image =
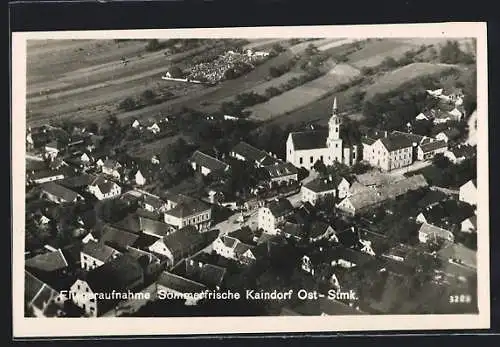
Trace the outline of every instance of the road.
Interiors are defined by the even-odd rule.
[[[388,174],[392,176],[398,176],[403,175],[410,172],[417,171],[426,167],[432,164],[432,162],[430,161],[415,161],[412,165],[398,169],[390,171],[386,174]]]

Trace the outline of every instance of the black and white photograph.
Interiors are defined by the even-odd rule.
[[[446,24],[249,28],[104,31],[13,33],[13,97],[14,269],[14,322],[26,336],[49,334],[127,334],[141,330],[145,334],[239,332],[330,331],[412,329],[489,328],[488,185],[486,26],[479,23],[450,23]],[[151,325],[128,323],[137,318],[150,318]]]

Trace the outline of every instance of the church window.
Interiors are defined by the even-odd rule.
[[[299,159],[299,163],[302,164],[303,164],[303,159],[301,156]]]
[[[310,163],[313,163],[314,161],[314,160],[313,156],[310,156]]]
[[[335,129],[335,132],[338,132],[339,130],[339,128],[337,126]]]
[[[335,147],[338,148],[338,143],[337,144],[336,142]]]
[[[320,161],[323,162],[323,156],[320,156]]]
[[[353,152],[353,158],[356,158],[356,152]]]

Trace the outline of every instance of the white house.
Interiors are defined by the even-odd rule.
[[[436,154],[443,154],[447,151],[448,147],[447,143],[446,142],[441,140],[437,140],[437,141],[428,142],[424,144],[418,146],[417,151],[417,159],[423,161],[432,159]]]
[[[102,159],[98,159],[96,163],[97,167],[101,168],[104,164],[104,161]]]
[[[293,207],[289,200],[284,198],[280,198],[270,202],[265,206],[259,208],[258,213],[258,227],[268,233],[273,234],[277,233],[277,229],[285,222],[286,217],[290,216],[293,212]]]
[[[459,200],[467,203],[471,205],[477,205],[477,179],[472,179],[467,182],[460,187],[459,192]]]
[[[84,243],[80,255],[81,268],[88,271],[96,268],[103,265],[105,263],[114,259],[121,254],[120,252],[109,246],[104,244],[88,240],[88,241]]]
[[[213,245],[213,250],[218,254],[223,257],[231,259],[235,259],[236,258],[235,249],[239,241],[236,239],[232,237],[226,236],[221,236],[214,241],[212,247]]]
[[[229,169],[229,165],[225,163],[218,159],[197,150],[193,154],[190,160],[190,163],[193,169],[194,170],[199,172],[203,175],[206,176],[211,173],[217,172],[220,173],[225,172]]]
[[[426,90],[428,94],[432,96],[437,97],[441,96],[443,92],[443,90],[441,87],[440,89],[432,90]]]
[[[408,166],[412,164],[413,160],[413,148],[414,144],[406,134],[402,133],[389,133],[385,132],[383,137],[375,138],[364,137],[362,140],[363,148],[363,161],[368,162],[371,166],[379,168],[384,171],[388,171]]]
[[[137,119],[132,123],[132,127],[135,128],[139,128],[140,126],[140,124],[138,120]]]
[[[448,230],[426,223],[423,223],[420,228],[418,232],[418,238],[421,243],[426,243],[429,241],[440,239],[445,240],[452,242],[454,241],[454,236],[452,232]]]
[[[197,199],[182,195],[178,195],[167,200],[167,207],[164,213],[164,222],[178,229],[191,225],[200,231],[208,230],[211,224],[212,210],[211,206]]]
[[[447,143],[452,140],[456,139],[460,134],[459,130],[455,128],[450,128],[452,129],[448,129],[441,132],[436,135],[436,140],[440,140],[445,142]]]
[[[349,192],[350,184],[345,178],[341,177],[335,177],[335,180],[331,175],[327,177],[320,177],[309,182],[301,187],[301,198],[302,202],[308,202],[314,205],[322,198],[326,196],[330,195],[335,198],[345,198]]]
[[[347,139],[342,138],[342,118],[337,112],[337,102],[335,97],[331,117],[328,124],[329,131],[319,131],[291,132],[288,137],[286,144],[286,160],[298,168],[303,167],[310,170],[318,160],[322,162],[326,165],[331,165],[335,162],[339,162],[351,166],[359,160],[358,155],[358,144],[347,145]]]
[[[157,123],[155,123],[153,124],[147,128],[149,131],[156,135],[157,134],[161,131],[161,130]]]
[[[143,186],[146,182],[146,180],[142,174],[140,170],[138,170],[135,175],[135,183],[140,186]]]
[[[468,218],[467,218],[461,222],[461,231],[465,233],[472,233],[477,232],[477,219],[476,215],[475,215]]]
[[[120,170],[123,166],[118,162],[114,160],[108,159],[109,160],[105,160],[102,166],[102,173],[113,177],[119,181],[121,177]]]
[[[90,163],[91,159],[87,154],[88,153],[83,153],[80,157],[81,162],[85,164],[86,164]]]
[[[86,189],[92,194],[99,200],[117,197],[121,194],[121,187],[114,182],[107,180],[100,176],[97,176]]]
[[[151,159],[151,163],[156,165],[160,163],[158,156],[154,155]]]

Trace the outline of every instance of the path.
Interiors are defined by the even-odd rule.
[[[398,176],[403,175],[407,173],[420,170],[432,164],[432,162],[430,161],[415,161],[412,165],[390,171],[386,174],[388,174],[392,176]]]

